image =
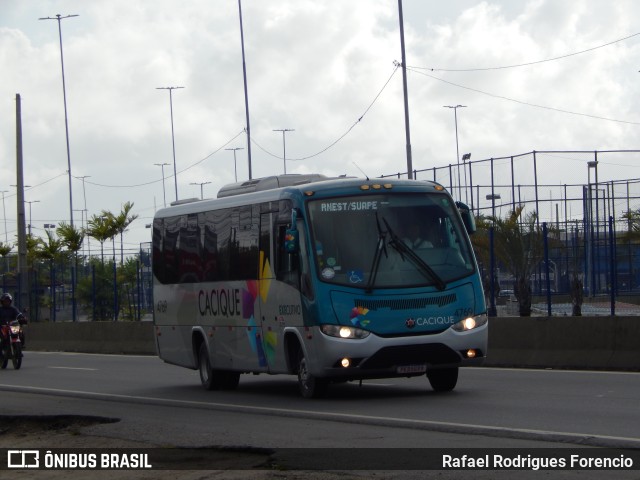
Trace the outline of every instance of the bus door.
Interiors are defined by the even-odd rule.
[[[298,266],[298,254],[285,254],[284,247],[286,230],[291,227],[291,213],[290,202],[271,202],[268,209],[263,207],[260,220],[260,271],[258,312],[262,329],[262,344],[269,371],[273,373],[287,373],[287,365],[284,344],[284,331],[287,326],[302,324],[302,317],[299,287],[300,272]]]

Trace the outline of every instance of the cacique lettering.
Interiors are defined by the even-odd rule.
[[[449,325],[455,323],[455,317],[451,316],[440,316],[436,317],[418,317],[415,321],[417,326],[423,326],[427,325],[431,326],[436,325]]]
[[[199,312],[201,316],[216,316],[230,317],[242,315],[240,307],[241,298],[239,289],[213,289],[208,291],[200,290],[198,297]]]

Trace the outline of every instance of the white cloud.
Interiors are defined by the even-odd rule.
[[[9,190],[15,175],[15,93],[22,94],[26,182],[36,186],[27,196],[41,201],[33,206],[34,225],[68,219],[68,184],[57,22],[39,22],[37,18],[58,13],[81,15],[62,22],[69,112],[70,143],[73,175],[85,175],[88,214],[117,209],[126,201],[133,201],[141,218],[132,225],[127,239],[132,245],[149,237],[144,225],[162,203],[161,172],[153,163],[172,162],[168,92],[155,87],[185,86],[173,92],[176,156],[178,175],[180,197],[199,196],[200,189],[191,182],[212,181],[203,190],[212,197],[223,184],[234,181],[233,153],[223,148],[242,147],[237,153],[239,177],[247,178],[247,146],[243,134],[227,145],[246,125],[237,1],[191,1],[178,6],[166,0],[136,2],[116,0],[37,2],[5,0],[0,25],[0,63],[4,76],[0,91],[0,173],[9,180],[1,189]],[[508,99],[596,116],[639,122],[638,37],[566,59],[511,69],[459,73],[423,71],[466,89],[409,71],[411,132],[414,168],[428,168],[456,162],[453,112],[442,105],[465,104],[458,117],[460,151],[471,151],[474,159],[512,155],[536,149],[622,149],[638,147],[638,126],[595,119],[517,103]],[[296,129],[286,135],[287,158],[314,156],[344,134],[365,111],[391,74],[394,60],[400,61],[397,2],[390,0],[371,1],[245,0],[243,7],[252,138],[277,157],[282,154],[281,128]],[[404,0],[407,63],[411,66],[448,69],[504,66],[547,59],[601,45],[632,34],[640,6],[632,1],[601,2],[597,0],[505,2],[460,0],[443,4],[418,0]],[[307,160],[287,162],[288,171],[360,175],[356,164],[372,177],[406,170],[401,71],[397,73],[362,120],[332,148]],[[252,144],[253,177],[282,173],[282,162]],[[74,208],[83,208],[82,181],[73,180]],[[557,178],[558,163],[541,162],[540,170]],[[166,178],[167,200],[174,200],[173,178]],[[8,218],[14,217],[16,197],[7,197]],[[618,179],[623,167],[612,165],[609,172]],[[566,180],[575,164],[567,163]]]

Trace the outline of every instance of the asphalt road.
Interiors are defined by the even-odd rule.
[[[392,379],[333,385],[325,399],[306,400],[298,396],[296,377],[243,375],[236,391],[207,392],[200,387],[197,372],[165,364],[155,357],[26,352],[22,370],[0,370],[0,394],[2,398],[2,415],[88,415],[112,418],[120,421],[90,427],[91,434],[149,442],[154,445],[198,447],[225,446],[281,449],[294,448],[479,448],[569,448],[577,445],[603,447],[640,447],[640,373],[468,368],[461,370],[458,386],[454,392],[443,394],[431,391],[426,378]]]

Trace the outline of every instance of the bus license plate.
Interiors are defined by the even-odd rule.
[[[426,365],[422,364],[424,365],[406,365],[397,367],[397,373],[402,374],[425,373],[427,369]]]

